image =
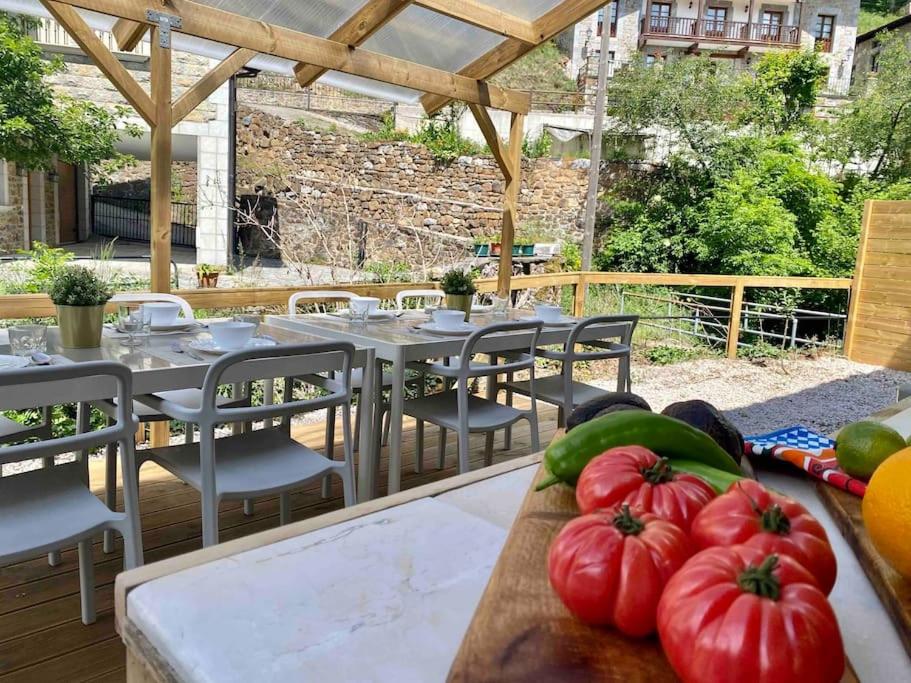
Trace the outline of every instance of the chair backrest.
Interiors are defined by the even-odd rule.
[[[355,346],[349,342],[331,341],[257,348],[226,354],[211,365],[204,379],[198,424],[202,427],[235,422],[252,422],[274,418],[288,418],[297,414],[339,405],[351,400],[351,371]],[[275,378],[284,378],[284,401],[279,404],[255,406],[220,407],[215,404],[219,385]],[[322,388],[326,393],[320,397],[308,399],[294,399],[292,390],[295,378]],[[289,419],[284,424],[290,425]]]
[[[492,324],[481,328],[469,336],[464,343],[458,368],[457,374],[460,384],[466,383],[469,378],[494,375],[500,373],[533,370],[535,361],[535,352],[542,327],[542,322],[535,320],[517,321]],[[506,363],[498,365],[484,363],[472,364],[471,359],[476,353],[486,353],[483,350],[479,352],[475,350],[484,340],[493,335],[501,334],[505,332],[526,332],[530,333],[527,350],[523,351],[525,344],[520,348],[504,349],[511,352]]]
[[[441,290],[431,289],[412,289],[399,291],[396,295],[396,308],[400,311],[404,309],[404,302],[409,299],[417,299],[421,300],[422,308],[427,306],[429,301],[433,305],[440,305],[446,296]]]
[[[179,296],[165,293],[136,292],[117,293],[110,299],[111,303],[119,304],[132,303],[145,303],[162,302],[175,303],[179,305],[181,309],[181,317],[190,320],[194,320],[194,312],[192,307],[186,300]]]
[[[297,307],[299,302],[304,301],[323,303],[327,301],[337,301],[343,300],[347,301],[359,295],[348,291],[338,290],[307,290],[293,293],[289,298],[288,303],[288,313],[294,316],[297,312]]]
[[[132,413],[132,373],[126,365],[110,361],[90,361],[57,366],[28,367],[0,372],[0,391],[4,396],[4,409],[22,409],[117,398],[114,424],[95,431],[34,442],[0,447],[0,463],[9,463],[92,449],[120,440],[132,439],[139,423]]]
[[[616,351],[604,340],[618,339],[620,344],[627,347],[631,345],[632,337],[639,320],[639,316],[633,315],[606,315],[586,318],[574,326],[569,335],[562,354],[564,362],[571,363],[578,361],[599,360],[616,357]],[[577,344],[583,344],[604,349],[592,351],[576,351]],[[560,353],[547,356],[552,358],[559,357]]]

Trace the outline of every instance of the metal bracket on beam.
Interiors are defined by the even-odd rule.
[[[171,48],[171,29],[178,29],[182,27],[182,21],[181,17],[151,10],[147,10],[146,16],[149,21],[158,24],[159,42],[160,47],[167,49]]]

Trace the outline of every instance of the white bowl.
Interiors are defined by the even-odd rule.
[[[226,321],[222,322],[215,322],[209,323],[209,331],[216,345],[219,349],[234,350],[243,348],[253,336],[256,328],[255,324],[245,322]]]
[[[542,304],[535,304],[534,306],[535,316],[544,322],[557,322],[561,319],[562,313],[561,307],[556,305]]]
[[[380,299],[373,297],[352,297],[349,302],[349,308],[352,313],[356,315],[362,314],[365,312],[369,314],[377,311],[380,303]]]
[[[465,312],[460,310],[439,309],[432,311],[432,317],[434,322],[440,329],[449,330],[457,329],[464,325],[465,319]]]
[[[177,321],[181,308],[179,304],[171,302],[150,302],[142,304],[142,309],[149,313],[151,326],[165,326],[174,324]]]

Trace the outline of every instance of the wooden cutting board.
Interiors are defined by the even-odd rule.
[[[534,492],[534,484],[544,478],[545,472],[541,466],[523,503],[449,673],[448,680],[453,683],[586,682],[658,683],[677,680],[662,652],[657,639],[630,639],[610,629],[588,627],[571,616],[551,589],[546,572],[546,556],[552,540],[563,525],[578,514],[573,493],[567,486],[554,486],[542,492]],[[856,682],[857,678],[850,665],[842,683]]]
[[[861,499],[823,483],[817,483],[817,491],[821,499],[855,553],[876,592],[893,621],[907,651],[911,656],[911,582],[898,575],[885,561],[873,545],[863,525],[861,510]]]

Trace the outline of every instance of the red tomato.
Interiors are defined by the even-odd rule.
[[[691,474],[674,472],[668,460],[660,458],[650,450],[640,446],[626,446],[611,449],[591,460],[582,471],[576,486],[576,499],[581,512],[585,514],[600,508],[612,508],[624,503],[676,524],[688,532],[693,519],[700,509],[716,496],[714,490],[703,480]]]
[[[697,553],[670,580],[660,601],[658,611],[658,631],[666,655],[675,671],[685,683],[835,683],[841,679],[845,666],[843,644],[834,612],[811,574],[790,557],[770,554],[749,546],[736,545],[729,547],[714,547]]]
[[[827,596],[834,586],[837,572],[835,556],[823,527],[801,504],[782,495],[770,491],[754,480],[745,480],[733,485],[728,491],[705,506],[694,519],[691,529],[691,537],[698,549],[721,545],[745,544],[765,552],[786,555],[796,560],[812,573]]]
[[[548,570],[551,584],[568,609],[582,621],[595,625],[612,625],[627,635],[639,637],[655,632],[657,605],[666,582],[691,555],[691,545],[685,533],[678,527],[649,513],[630,512],[628,505],[617,511],[601,511],[573,519],[560,532],[551,546],[548,559]]]

